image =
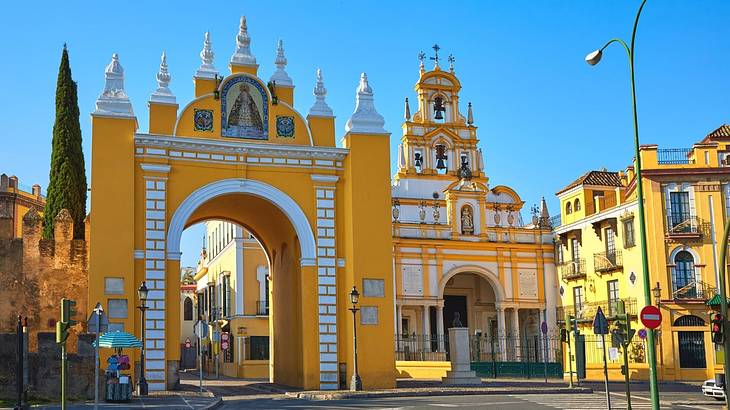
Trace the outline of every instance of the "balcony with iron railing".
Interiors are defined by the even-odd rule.
[[[582,258],[570,261],[565,261],[557,265],[558,272],[561,277],[563,281],[566,281],[578,279],[586,277],[585,260]]]
[[[671,214],[667,216],[667,230],[666,235],[668,238],[679,239],[696,239],[708,236],[710,232],[710,224],[702,219],[695,216],[680,214]]]
[[[706,301],[711,299],[718,293],[717,288],[701,281],[693,281],[686,284],[679,284],[675,283],[674,285],[673,300],[704,300]]]
[[[269,307],[268,300],[266,301],[257,301],[257,313],[255,313],[259,316],[268,316],[269,314]]]
[[[606,300],[589,302],[585,302],[580,306],[569,305],[556,308],[556,316],[559,321],[564,321],[566,313],[580,320],[593,320],[599,307],[609,319],[613,318],[617,313],[617,306],[618,300]],[[637,302],[636,298],[623,298],[624,304],[625,312],[631,316],[637,316]]]
[[[657,161],[659,165],[683,165],[694,164],[693,152],[692,148],[673,148],[669,149],[657,149]]]
[[[610,252],[606,252],[594,253],[594,268],[596,273],[608,273],[612,271],[619,270],[623,268],[622,252],[619,250],[615,250]]]

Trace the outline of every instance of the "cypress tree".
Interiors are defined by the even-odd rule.
[[[56,98],[56,115],[53,130],[50,175],[50,180],[47,192],[47,197],[44,213],[44,224],[43,237],[47,239],[53,238],[53,222],[58,213],[65,208],[70,212],[74,222],[74,239],[84,239],[84,221],[86,214],[87,184],[81,134],[77,96],[77,86],[72,77],[66,45],[64,45],[57,81]]]

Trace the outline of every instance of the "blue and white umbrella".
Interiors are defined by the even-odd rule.
[[[104,333],[99,339],[99,347],[104,348],[112,348],[116,349],[127,348],[142,348],[142,342],[133,335],[126,332],[118,331]],[[96,340],[92,346],[96,347]]]

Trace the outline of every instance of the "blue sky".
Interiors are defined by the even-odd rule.
[[[11,2],[4,5],[0,23],[4,60],[0,67],[0,109],[4,114],[0,172],[17,175],[23,184],[47,186],[56,79],[62,44],[68,42],[74,79],[79,83],[79,101],[87,165],[90,158],[90,113],[103,86],[103,69],[117,51],[126,74],[126,85],[143,133],[147,130],[146,102],[156,85],[154,79],[162,50],[167,50],[173,90],[182,105],[192,97],[192,75],[198,66],[204,31],[211,30],[217,68],[223,73],[234,50],[239,15],[246,14],[254,52],[265,80],[273,73],[276,41],[284,38],[289,71],[296,85],[295,107],[305,113],[313,101],[314,70],[321,66],[340,134],[354,106],[354,93],[360,72],[367,72],[375,93],[376,105],[393,135],[391,157],[395,163],[395,144],[400,134],[404,97],[413,97],[413,87],[418,75],[417,53],[439,43],[443,56],[453,53],[462,86],[461,101],[472,101],[491,186],[505,184],[517,189],[528,207],[546,195],[553,212],[557,212],[554,192],[587,170],[603,167],[613,170],[624,168],[632,156],[629,76],[626,56],[618,46],[606,51],[600,66],[588,67],[582,58],[615,35],[628,41],[639,0],[623,1],[487,1],[357,2],[324,0],[315,2],[280,1],[194,2],[190,1],[126,2]],[[636,71],[641,141],[667,147],[686,147],[730,119],[730,25],[725,23],[730,12],[730,2],[718,0],[649,0],[638,30],[636,52]],[[200,242],[199,230],[185,239],[183,263],[194,262]]]

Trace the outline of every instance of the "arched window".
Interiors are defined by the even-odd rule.
[[[695,284],[695,278],[694,259],[691,253],[685,251],[681,251],[676,254],[674,260],[675,266],[673,270],[673,288],[675,292],[679,291],[677,296],[688,298],[697,297],[697,292]]]
[[[581,203],[579,199],[577,197],[574,202],[574,206],[573,207],[576,212],[581,210]]]
[[[565,210],[566,214],[571,214],[572,212],[572,206],[571,202],[567,202],[565,206]]]
[[[685,368],[702,369],[706,368],[704,336],[704,329],[696,331],[678,331],[679,356],[680,368]],[[684,315],[675,320],[674,326],[693,327],[705,327],[705,322],[702,318],[692,315]]]
[[[191,298],[190,297],[186,297],[184,301],[184,320],[187,321],[192,321],[193,319],[193,303]]]

